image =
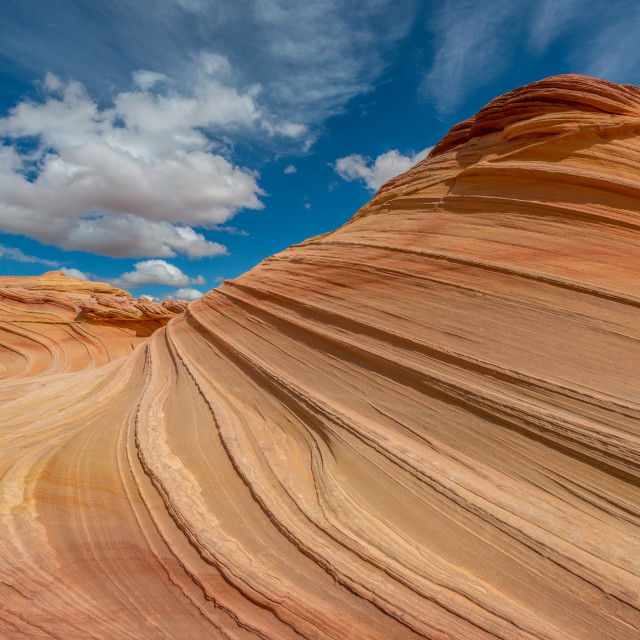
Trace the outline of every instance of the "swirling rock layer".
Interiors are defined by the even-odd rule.
[[[171,301],[157,304],[145,299],[134,300],[128,292],[105,283],[89,282],[66,276],[59,272],[52,271],[38,277],[0,277],[0,400],[23,395],[27,388],[40,387],[53,376],[97,367],[129,354],[157,329],[163,326],[173,317],[186,309],[186,303]]]
[[[499,98],[450,133],[421,164],[388,184],[341,229],[288,249],[211,292],[136,347],[130,356],[96,367],[43,380],[3,406],[0,430],[0,633],[13,638],[233,638],[636,639],[640,628],[640,409],[637,378],[640,328],[640,90],[583,77],[562,76],[529,85]]]

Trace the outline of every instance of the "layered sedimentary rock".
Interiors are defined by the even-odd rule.
[[[637,376],[640,339],[640,90],[579,76],[560,76],[503,95],[456,128],[418,166],[390,182],[342,228],[288,249],[203,297],[137,347],[130,356],[78,374],[66,373],[3,406],[0,427],[0,634],[11,638],[110,638],[561,639],[636,639],[640,628],[640,410]]]
[[[146,299],[134,300],[128,292],[105,283],[89,282],[67,276],[56,270],[37,277],[0,277],[0,382],[0,399],[6,399],[12,394],[22,395],[26,390],[25,381],[30,386],[40,386],[47,377],[97,367],[129,354],[157,329],[163,326],[173,317],[186,309],[186,303],[170,301],[158,304]]]

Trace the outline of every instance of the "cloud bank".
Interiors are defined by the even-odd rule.
[[[0,135],[6,142],[0,149],[0,230],[25,236],[69,250],[81,250],[113,257],[174,257],[180,252],[194,259],[224,254],[227,250],[195,230],[223,224],[241,209],[262,209],[257,172],[233,165],[222,153],[224,137],[234,132],[249,132],[295,139],[304,134],[306,126],[273,117],[257,103],[258,87],[252,86],[239,90],[226,83],[230,72],[229,60],[217,54],[200,54],[197,83],[177,91],[166,75],[142,70],[134,74],[134,89],[117,94],[110,106],[100,106],[80,83],[48,75],[43,84],[44,99],[39,102],[20,101],[0,123]]]
[[[190,60],[200,52],[215,50],[233,62],[233,72],[240,83],[262,86],[262,105],[286,119],[309,126],[319,125],[329,116],[338,112],[355,96],[370,90],[389,62],[390,51],[411,29],[419,3],[415,0],[370,0],[363,4],[348,0],[316,0],[312,3],[293,0],[237,0],[233,2],[218,0],[110,0],[107,7],[82,0],[66,0],[56,3],[35,0],[29,3],[12,2],[12,9],[0,25],[0,54],[20,62],[21,67],[40,74],[43,59],[54,73],[71,75],[98,93],[110,92],[113,86],[121,87],[129,83],[131,69],[143,70],[134,77],[138,89],[145,91],[166,83],[168,78],[180,78],[192,83],[199,73]]]

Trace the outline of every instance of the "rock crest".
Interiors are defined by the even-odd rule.
[[[605,638],[635,640],[640,626],[640,407],[636,383],[640,341],[640,90],[580,76],[560,76],[529,85],[500,97],[449,133],[426,160],[387,184],[343,227],[288,249],[212,291],[154,333],[125,358],[75,374],[35,372],[0,389],[16,398],[4,404],[0,432],[0,632],[7,636],[83,638],[88,627],[96,637],[112,638],[535,639]],[[80,292],[107,315],[118,294],[89,290]],[[51,315],[60,303],[35,302]],[[44,350],[58,348],[40,336]]]

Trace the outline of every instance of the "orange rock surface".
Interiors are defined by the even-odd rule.
[[[134,300],[128,292],[105,283],[89,282],[69,277],[55,270],[38,277],[0,277],[0,398],[5,400],[12,394],[22,395],[27,387],[41,386],[45,377],[97,367],[129,354],[142,342],[170,319],[186,309],[186,303],[171,301],[156,304],[146,299]]]
[[[56,377],[17,363],[6,347],[7,369],[23,372],[24,390],[3,405],[0,432],[0,636],[13,638],[461,639],[636,640],[640,635],[640,400],[637,375],[640,345],[640,90],[579,76],[562,76],[541,81],[502,96],[450,132],[425,161],[389,183],[342,228],[286,250],[203,297],[138,345],[129,356],[95,367],[58,364]],[[72,330],[74,305],[26,287],[0,290],[3,308],[19,304],[27,324],[32,314],[68,318],[35,331],[47,351],[77,338],[52,332]],[[100,297],[116,292],[74,291],[96,302],[88,318],[121,317]]]

